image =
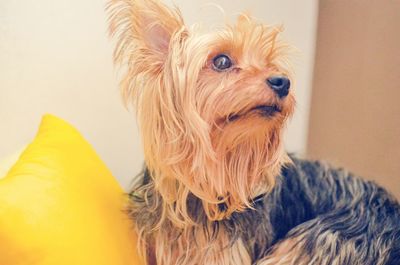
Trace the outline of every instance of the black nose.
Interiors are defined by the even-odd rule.
[[[290,81],[287,77],[281,76],[272,76],[266,80],[266,82],[271,89],[281,98],[282,98],[288,95],[290,86]]]

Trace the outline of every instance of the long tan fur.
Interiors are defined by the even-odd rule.
[[[287,45],[277,39],[281,28],[262,25],[246,15],[240,15],[237,24],[212,33],[203,33],[198,26],[186,27],[178,9],[169,8],[155,0],[112,0],[109,5],[111,35],[116,39],[115,63],[123,66],[124,73],[121,83],[122,93],[125,100],[135,106],[142,136],[146,164],[152,178],[151,187],[155,192],[153,203],[154,210],[161,209],[157,222],[138,228],[143,252],[151,248],[158,265],[185,264],[251,264],[247,254],[239,239],[231,247],[226,232],[221,231],[216,240],[211,240],[192,218],[188,208],[188,200],[191,195],[201,199],[203,209],[210,222],[227,218],[233,213],[251,207],[252,197],[271,189],[282,165],[288,161],[282,145],[281,136],[284,123],[294,110],[294,97],[290,94],[280,113],[268,121],[249,110],[258,104],[275,104],[273,92],[265,89],[264,79],[273,74],[291,75],[286,58]],[[236,65],[234,71],[227,73],[219,73],[212,70],[211,59],[218,53],[229,53]],[[238,117],[234,123],[229,120],[232,116]]]

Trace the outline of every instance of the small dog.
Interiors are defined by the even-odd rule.
[[[284,152],[282,141],[282,133],[285,123],[294,111],[293,81],[288,58],[290,47],[278,37],[282,28],[264,25],[245,14],[240,15],[236,23],[217,31],[206,33],[199,26],[186,27],[178,9],[169,8],[157,0],[112,0],[109,5],[111,34],[116,38],[115,62],[124,66],[125,73],[121,83],[124,100],[135,105],[142,134],[146,165],[139,182],[131,193],[132,203],[130,211],[138,232],[141,252],[147,264],[168,265],[261,265],[278,264],[307,265],[311,264],[354,265],[400,265],[400,206],[384,189],[370,182],[364,181],[344,171],[331,168],[323,163],[300,160]]]

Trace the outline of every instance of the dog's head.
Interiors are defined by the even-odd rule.
[[[282,129],[287,118],[291,116],[295,102],[291,86],[292,81],[287,60],[288,46],[278,38],[281,28],[263,25],[245,14],[241,15],[235,24],[210,32],[203,32],[198,26],[186,27],[178,9],[171,9],[156,0],[113,0],[110,4],[110,31],[117,41],[115,52],[115,62],[124,66],[126,71],[122,80],[122,92],[125,100],[135,104],[143,140],[146,164],[154,181],[155,189],[162,196],[166,214],[173,221],[179,222],[191,220],[187,210],[188,195],[192,194],[202,200],[203,207],[209,219],[218,220],[251,206],[251,198],[262,192],[266,192],[274,186],[274,179],[287,159],[282,142]]]

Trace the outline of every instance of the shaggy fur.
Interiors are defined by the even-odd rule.
[[[378,265],[395,265],[400,263],[400,205],[384,189],[371,182],[364,181],[341,169],[335,169],[320,161],[306,161],[292,157],[293,163],[284,168],[277,178],[276,185],[270,193],[255,198],[252,207],[242,212],[235,212],[226,220],[210,222],[201,207],[199,199],[192,197],[189,203],[192,217],[199,226],[192,226],[190,231],[194,252],[186,264],[251,264],[266,265],[270,264],[317,265]],[[149,184],[152,180],[146,171],[142,183],[131,195],[135,206],[131,213],[138,226],[150,228],[159,221],[161,209],[156,202],[154,189]],[[230,242],[226,249],[240,243],[245,248],[245,262],[225,263],[221,261],[209,263],[206,249],[202,252],[198,238],[199,233],[216,241],[220,231],[227,232]],[[169,247],[176,248],[177,240],[170,242]],[[146,191],[146,202],[143,196],[137,191]],[[215,246],[219,252],[225,249],[221,246]],[[199,263],[191,263],[191,259],[198,259]],[[180,239],[181,235],[177,235],[176,240]]]
[[[306,162],[287,155],[283,149],[282,132],[287,120],[293,114],[295,103],[293,89],[279,95],[268,81],[273,77],[284,77],[294,84],[288,61],[289,46],[279,38],[280,27],[264,25],[246,14],[240,15],[236,23],[210,32],[204,32],[198,24],[189,28],[185,25],[178,9],[169,8],[157,0],[112,0],[108,7],[110,15],[110,31],[117,41],[114,56],[116,63],[124,66],[121,86],[124,99],[135,106],[143,140],[146,168],[131,194],[132,204],[130,211],[138,231],[141,251],[148,264],[167,265],[197,265],[340,264],[394,264],[399,258],[399,206],[384,190],[371,183],[362,181],[342,171],[331,169],[317,162]],[[214,60],[222,55],[230,62],[225,69],[219,69]]]

